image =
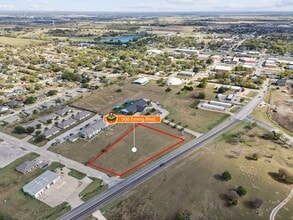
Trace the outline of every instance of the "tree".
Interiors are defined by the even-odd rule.
[[[33,111],[34,116],[36,114],[38,114],[38,112],[35,108]]]
[[[31,96],[32,97],[28,97],[24,102],[24,104],[32,104],[36,102],[36,98]]]
[[[200,70],[201,69],[197,66],[194,66],[193,71],[194,73],[198,73]]]
[[[172,89],[169,87],[165,89],[165,92],[170,92]]]
[[[258,198],[255,199],[255,200],[251,202],[252,209],[253,208],[260,208],[263,203],[263,200]]]
[[[52,119],[48,119],[47,121],[47,125],[48,124],[52,123]]]
[[[198,95],[198,98],[201,99],[205,99],[206,95],[204,92],[200,92]]]
[[[207,78],[204,78],[200,83],[198,86],[200,88],[206,88],[207,84]]]
[[[226,171],[222,173],[222,178],[226,181],[228,181],[232,179],[232,178],[231,174],[227,171]]]
[[[40,134],[36,136],[34,140],[35,140],[35,142],[39,143],[45,140],[46,139],[45,135]]]
[[[283,168],[280,168],[278,172],[279,179],[283,181],[288,183],[289,184],[293,184],[293,176],[290,172],[289,174],[289,171]]]
[[[19,134],[21,134],[26,133],[26,129],[22,126],[17,126],[15,127],[13,132]]]
[[[35,131],[35,128],[31,126],[26,128],[26,133],[31,134]]]
[[[192,215],[191,211],[190,211],[186,209],[186,210],[179,212],[178,213],[176,217],[176,220],[191,220],[191,213]]]
[[[40,129],[41,128],[41,124],[37,124],[36,127],[36,129]]]
[[[247,191],[243,186],[239,186],[236,190],[236,191],[239,196],[243,196],[246,195]]]

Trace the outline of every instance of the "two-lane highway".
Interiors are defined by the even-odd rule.
[[[197,149],[205,143],[209,141],[223,133],[223,132],[237,124],[240,120],[245,119],[259,104],[262,100],[264,96],[267,89],[267,82],[265,81],[264,88],[260,90],[259,94],[245,106],[236,114],[228,119],[218,126],[196,139],[171,152],[148,166],[139,171],[130,177],[120,182],[103,193],[95,197],[89,201],[74,209],[58,219],[62,220],[77,219],[82,219],[90,214],[96,210],[102,207],[119,196],[128,191],[157,173],[162,170],[174,163],[180,158]]]

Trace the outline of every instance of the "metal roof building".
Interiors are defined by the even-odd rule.
[[[50,188],[50,186],[56,183],[60,178],[60,177],[57,173],[47,170],[49,171],[46,171],[42,174],[27,184],[23,187],[23,191],[28,194],[36,198],[40,196],[46,189]]]
[[[132,84],[144,85],[148,83],[149,81],[150,80],[146,77],[142,77],[142,78],[137,79],[132,82]]]
[[[16,170],[24,174],[28,174],[26,173],[33,171],[38,165],[37,161],[33,161],[35,160],[31,161],[27,161],[23,163],[16,167]]]
[[[97,122],[91,124],[87,127],[83,129],[80,133],[81,136],[85,138],[91,138],[95,135],[99,133],[105,128],[109,125],[105,123],[104,122],[102,118],[100,120],[96,121]]]

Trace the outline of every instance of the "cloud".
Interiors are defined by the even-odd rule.
[[[3,4],[1,5],[0,3],[0,10],[16,10],[16,7],[13,5],[7,5],[9,4],[5,5]]]
[[[209,0],[165,0],[166,3],[177,4],[177,5],[181,4],[182,6],[182,4],[189,5],[201,4],[205,3],[203,4],[207,4],[211,1]]]
[[[162,5],[146,4],[135,4],[133,5],[123,5],[122,7],[126,9],[143,9],[148,10],[146,9],[151,10],[167,10],[176,8],[174,6]]]
[[[274,10],[278,10],[279,8],[283,8],[285,7],[289,9],[293,6],[293,0],[257,0],[259,1],[247,2],[247,4],[235,3],[224,5],[220,8],[222,9],[227,8],[225,9],[232,10],[230,9],[241,10],[269,10],[267,9]]]

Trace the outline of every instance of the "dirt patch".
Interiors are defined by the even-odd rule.
[[[286,93],[282,92],[278,90],[272,91],[270,105],[271,103],[271,115],[273,120],[277,122],[280,126],[290,131],[291,132],[293,132],[293,114],[292,116],[293,108],[293,102],[291,102],[293,99],[293,89],[290,87],[284,87],[279,90],[284,90],[286,89],[290,92]]]

